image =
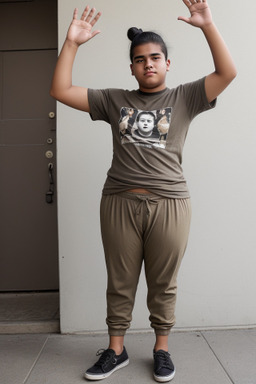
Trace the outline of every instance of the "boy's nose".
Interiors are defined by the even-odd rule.
[[[151,62],[149,61],[148,60],[145,64],[145,69],[151,69],[153,67]]]

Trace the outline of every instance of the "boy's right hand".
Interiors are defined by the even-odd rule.
[[[101,32],[98,30],[92,31],[93,26],[94,26],[102,14],[99,11],[94,17],[95,8],[90,9],[87,5],[80,19],[81,20],[77,19],[78,11],[77,7],[74,11],[73,19],[68,31],[67,36],[67,40],[79,46],[89,40]]]

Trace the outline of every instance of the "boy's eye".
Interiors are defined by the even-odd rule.
[[[152,56],[152,60],[155,61],[157,61],[162,58],[161,57],[160,55],[158,56]],[[142,58],[138,59],[137,60],[136,58],[135,63],[143,63],[144,61],[144,59]]]

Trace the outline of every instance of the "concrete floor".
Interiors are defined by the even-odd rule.
[[[83,377],[83,372],[97,360],[95,354],[98,349],[106,347],[108,339],[107,335],[71,335],[49,334],[28,334],[24,335],[0,335],[0,384],[81,384],[86,381]],[[176,375],[172,382],[176,384],[256,384],[256,329],[239,330],[202,331],[198,332],[180,332],[174,331],[170,337],[169,349],[176,367]],[[130,365],[118,371],[103,382],[114,384],[146,384],[154,383],[152,375],[152,348],[155,336],[151,333],[131,333],[126,336],[126,346],[130,359]]]

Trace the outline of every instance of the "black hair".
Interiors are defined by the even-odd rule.
[[[144,31],[135,27],[132,27],[128,30],[127,35],[130,41],[131,39],[130,53],[130,57],[131,63],[133,60],[134,50],[136,46],[142,45],[148,43],[154,43],[159,44],[164,55],[166,60],[168,59],[168,50],[166,45],[164,41],[161,36],[154,32],[150,31]]]
[[[149,111],[141,111],[136,117],[136,122],[138,122],[141,116],[146,114],[152,116],[154,119],[154,123],[156,119],[156,118],[155,114],[153,112]]]

